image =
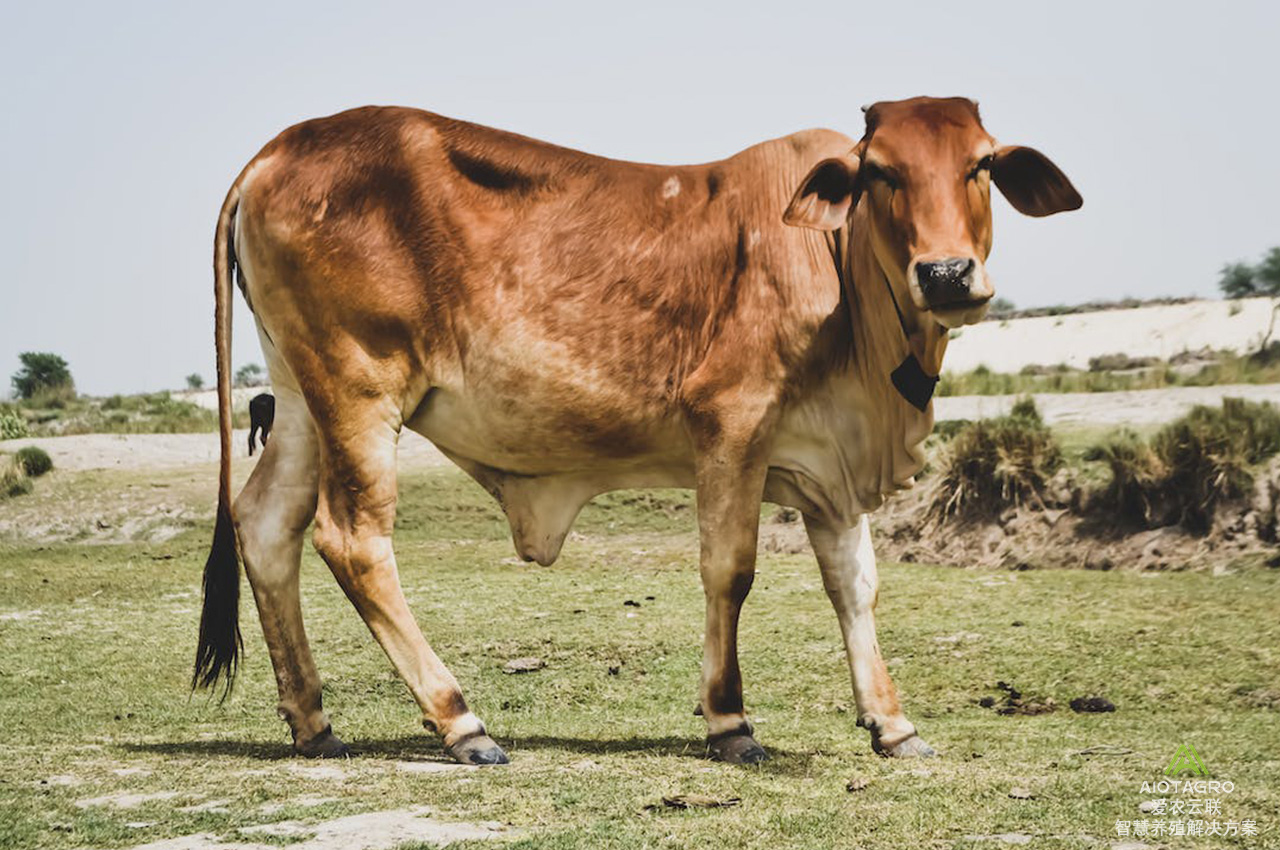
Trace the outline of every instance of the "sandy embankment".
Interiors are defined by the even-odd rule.
[[[964,372],[983,365],[995,372],[1016,372],[1028,365],[1053,365],[1064,363],[1074,368],[1087,369],[1091,357],[1120,353],[1135,357],[1170,358],[1182,352],[1208,349],[1247,353],[1255,349],[1267,330],[1273,304],[1270,298],[1253,298],[1230,301],[1206,300],[1178,304],[999,321],[991,320],[960,330],[949,346],[945,358],[946,372]]]

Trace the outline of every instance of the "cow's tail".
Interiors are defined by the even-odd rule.
[[[231,386],[232,276],[235,263],[233,225],[240,198],[240,183],[238,179],[229,192],[221,209],[216,231],[214,260],[215,282],[215,338],[220,447],[220,462],[217,511],[213,541],[203,573],[203,604],[192,684],[192,689],[214,687],[221,678],[224,683],[223,698],[229,693],[234,679],[242,644],[238,620],[239,586],[239,560],[231,500],[231,475],[232,399]]]

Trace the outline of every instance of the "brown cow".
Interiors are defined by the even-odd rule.
[[[206,686],[233,675],[239,648],[237,534],[297,752],[311,757],[346,754],[322,710],[320,684],[303,627],[297,582],[303,533],[315,517],[314,544],[398,670],[449,752],[464,764],[506,761],[421,633],[402,595],[392,548],[398,435],[405,426],[424,435],[493,494],[509,518],[516,549],[527,561],[553,562],[580,507],[598,493],[625,487],[678,486],[696,489],[707,619],[700,696],[712,757],[738,763],[764,759],[744,713],[737,650],[737,618],[754,576],[759,507],[763,499],[801,510],[845,638],[858,714],[877,752],[892,756],[932,755],[902,711],[875,638],[876,567],[865,514],[918,473],[932,420],[930,398],[951,327],[980,320],[993,293],[983,265],[991,246],[990,182],[1024,213],[1039,216],[1079,207],[1080,196],[1053,163],[1029,148],[997,146],[968,99],[917,99],[871,106],[861,142],[823,129],[762,143],[720,162],[680,167],[620,163],[408,108],[363,108],[291,127],[266,146],[235,180],[221,212],[216,236],[216,334],[223,443],[217,526],[208,565],[195,682]],[[276,431],[232,512],[230,500],[230,310],[233,265],[255,318],[277,397]]]

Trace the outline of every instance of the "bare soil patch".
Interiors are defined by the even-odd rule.
[[[284,821],[242,828],[238,832],[243,838],[224,840],[210,833],[202,833],[167,839],[138,846],[133,850],[275,850],[283,840],[293,840],[288,846],[297,850],[382,850],[413,842],[442,846],[461,841],[487,840],[513,837],[516,833],[497,823],[477,823],[442,821],[434,818],[429,807],[414,807],[400,810],[373,812],[314,823],[299,821]],[[259,836],[268,840],[254,841]]]

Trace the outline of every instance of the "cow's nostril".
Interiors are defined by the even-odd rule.
[[[975,261],[971,258],[951,258],[943,260],[917,263],[916,272],[921,291],[931,304],[940,304],[962,299],[968,296],[972,273],[975,267]]]

